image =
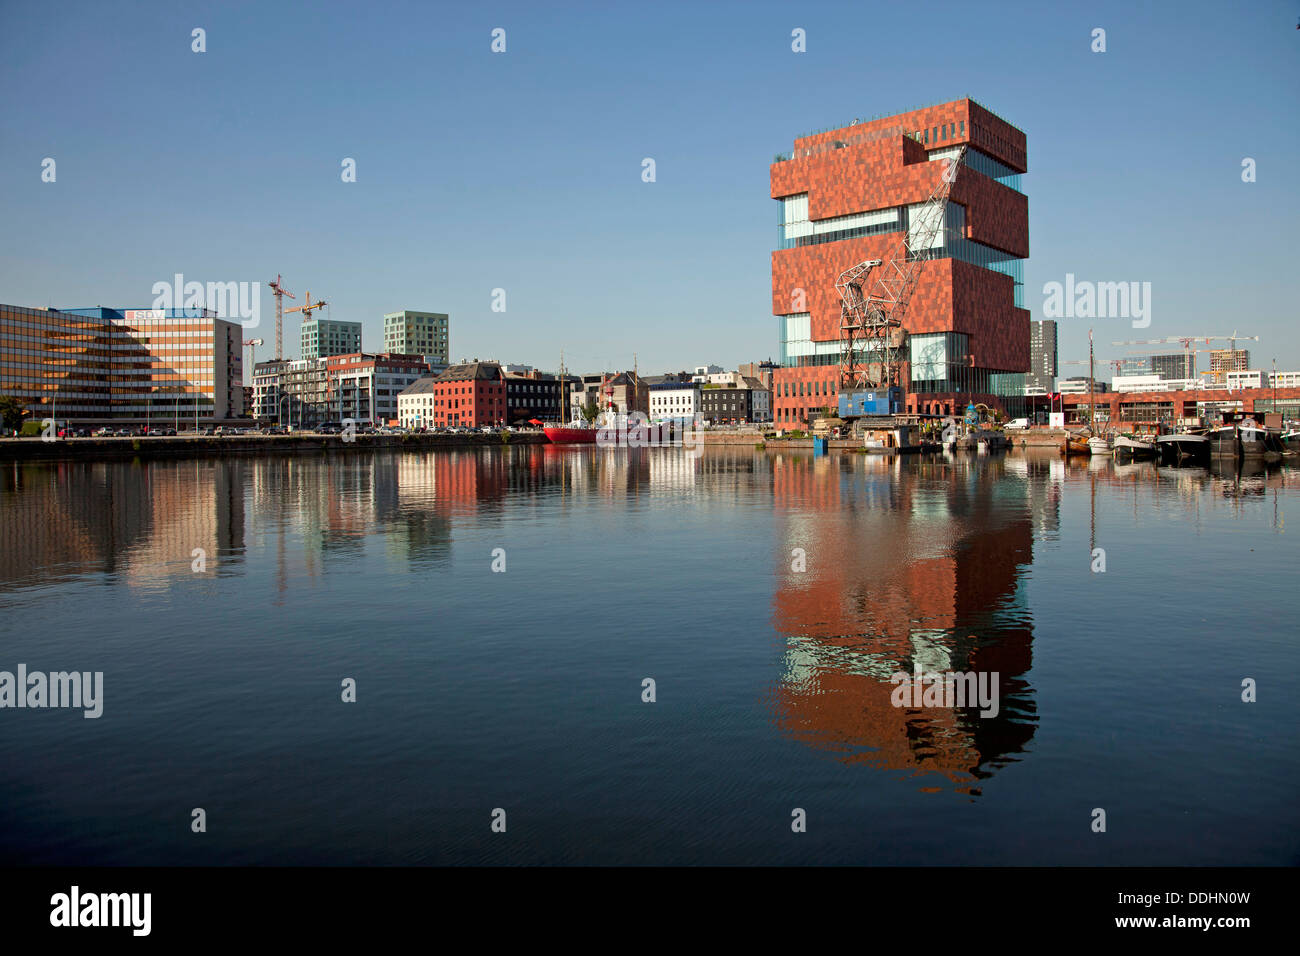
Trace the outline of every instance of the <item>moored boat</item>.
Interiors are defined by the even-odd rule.
[[[1094,456],[1107,456],[1111,454],[1112,450],[1111,441],[1103,435],[1095,435],[1088,439],[1088,443],[1090,454]]]
[[[1238,435],[1243,459],[1261,459],[1265,461],[1279,461],[1283,456],[1285,448],[1281,441],[1280,432],[1248,420],[1243,420],[1238,423]]]
[[[1161,463],[1170,465],[1189,464],[1208,465],[1211,457],[1211,445],[1207,435],[1197,432],[1185,432],[1157,436],[1155,444]]]
[[[1060,452],[1064,457],[1079,456],[1087,456],[1091,454],[1087,436],[1068,434],[1060,446]]]
[[[1237,427],[1233,424],[1226,424],[1211,429],[1206,433],[1210,446],[1210,454],[1212,458],[1236,460],[1242,458],[1242,449]]]
[[[593,424],[582,422],[572,422],[567,425],[548,425],[543,427],[544,434],[552,444],[595,444],[599,429]]]
[[[1154,458],[1157,453],[1155,440],[1147,440],[1134,435],[1121,435],[1116,436],[1112,445],[1115,457],[1119,459],[1132,460]]]

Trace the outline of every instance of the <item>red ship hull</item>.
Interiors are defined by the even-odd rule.
[[[595,444],[598,430],[593,428],[557,427],[547,426],[543,430],[551,444]]]

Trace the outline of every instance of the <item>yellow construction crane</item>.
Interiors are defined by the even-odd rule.
[[[324,300],[319,300],[313,304],[309,290],[306,294],[306,303],[302,306],[284,310],[285,314],[289,314],[297,312],[303,315],[304,320],[309,320],[315,310],[327,306],[328,303]]]
[[[306,294],[306,302],[303,306],[283,310],[285,315],[297,312],[302,314],[305,319],[310,319],[312,314],[315,310],[328,305],[327,300],[320,300],[314,303],[310,300],[312,299],[309,290]]]

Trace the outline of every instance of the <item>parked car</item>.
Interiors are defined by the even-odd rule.
[[[319,427],[319,433],[327,435],[340,434],[344,427],[339,423],[330,422],[323,424]]]

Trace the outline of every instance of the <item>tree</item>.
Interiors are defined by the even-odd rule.
[[[19,430],[22,426],[25,412],[23,404],[15,397],[11,395],[0,395],[0,422],[6,430]]]
[[[589,423],[595,421],[600,414],[601,409],[599,404],[595,399],[591,399],[581,408],[581,413],[583,420]]]

